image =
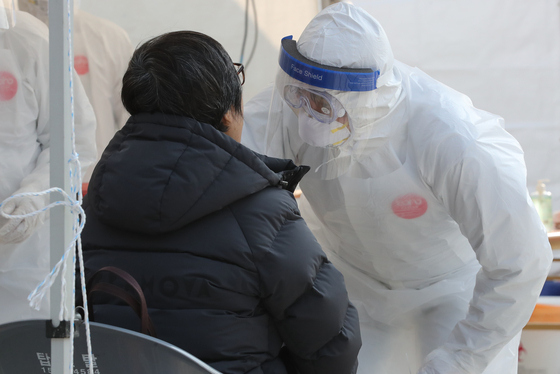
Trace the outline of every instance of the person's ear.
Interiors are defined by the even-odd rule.
[[[232,108],[222,117],[222,124],[229,129],[230,128],[233,121],[234,121],[234,117],[235,113]]]
[[[233,107],[222,117],[222,124],[229,129],[224,133],[229,136],[238,142],[241,142],[241,136],[243,125],[243,118],[242,114],[236,112]]]

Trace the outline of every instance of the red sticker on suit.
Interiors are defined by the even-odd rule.
[[[18,84],[17,79],[10,73],[3,70],[0,74],[0,101],[8,101],[12,99],[16,95],[18,88]]]
[[[76,55],[74,58],[74,67],[78,75],[84,75],[88,73],[89,71],[89,64],[88,59],[86,56],[82,55]]]
[[[414,219],[420,217],[425,214],[428,208],[428,204],[426,200],[422,196],[415,194],[411,193],[397,197],[392,203],[391,206],[393,213],[399,217],[405,219]]]

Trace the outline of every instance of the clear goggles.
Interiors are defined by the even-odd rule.
[[[307,113],[318,121],[324,123],[330,123],[334,122],[339,118],[344,116],[346,112],[341,103],[333,96],[325,92],[301,87],[294,85],[286,85],[284,88],[284,98],[287,104],[294,109],[298,109],[303,108]]]

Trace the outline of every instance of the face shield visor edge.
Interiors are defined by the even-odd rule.
[[[379,71],[371,69],[353,69],[332,67],[323,65],[308,59],[299,53],[296,42],[289,36],[283,39],[279,60],[279,64],[287,79],[281,80],[282,74],[278,74],[277,88],[282,98],[290,107],[298,117],[300,126],[299,133],[304,142],[316,147],[330,147],[342,145],[351,135],[350,125],[351,121],[344,106],[332,93],[339,92],[362,92],[376,90]],[[308,115],[302,114],[303,110]]]

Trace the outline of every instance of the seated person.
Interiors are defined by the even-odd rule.
[[[148,41],[135,51],[123,79],[122,100],[131,117],[108,145],[94,171],[84,203],[87,219],[82,236],[85,257],[86,277],[104,266],[114,266],[131,274],[143,288],[150,316],[158,337],[187,351],[223,373],[354,373],[357,367],[357,356],[361,343],[357,311],[349,302],[342,276],[327,258],[301,216],[292,192],[309,167],[295,165],[289,160],[271,158],[255,153],[239,143],[243,124],[242,105],[242,66],[236,67],[220,44],[205,34],[183,31],[165,34]],[[105,294],[93,293],[92,299],[95,321],[137,330],[141,322],[129,306]]]

